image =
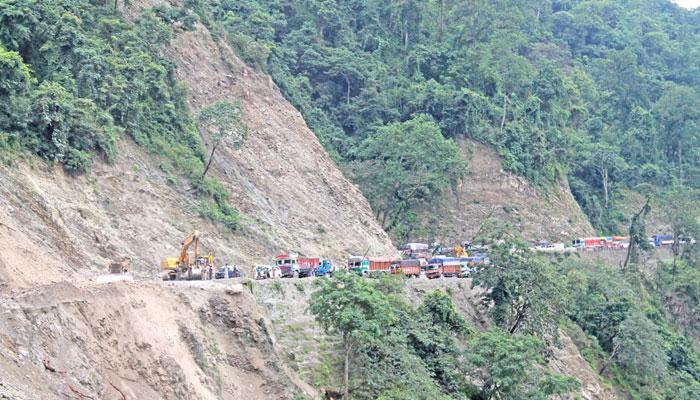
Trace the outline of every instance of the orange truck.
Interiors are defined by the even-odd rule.
[[[442,265],[439,263],[429,263],[424,269],[425,276],[429,279],[433,279],[440,278],[442,275]]]
[[[387,273],[391,273],[392,269],[392,265],[397,262],[391,258],[383,257],[371,257],[351,256],[348,261],[348,270],[362,276],[370,274]]]
[[[394,271],[394,273],[399,273],[407,277],[419,277],[421,272],[421,268],[428,264],[426,262],[424,259],[405,259],[407,260],[402,260],[398,263],[397,267]]]

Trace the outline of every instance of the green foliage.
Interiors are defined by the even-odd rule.
[[[467,363],[475,369],[470,373],[482,383],[482,398],[517,399],[546,399],[552,396],[566,394],[578,389],[579,383],[574,378],[553,374],[544,369],[546,362],[542,354],[545,349],[544,343],[536,337],[517,334],[513,335],[500,329],[492,329],[477,335],[469,341],[465,354]]]
[[[564,317],[568,300],[564,282],[553,264],[549,260],[538,257],[530,251],[525,243],[516,241],[497,242],[490,243],[490,259],[494,266],[476,275],[472,282],[472,286],[481,286],[487,289],[482,296],[484,303],[491,305],[489,313],[496,324],[511,334],[520,333],[536,336],[544,340],[557,342],[558,337],[559,321]]]
[[[185,91],[175,80],[173,63],[161,56],[160,49],[174,37],[173,27],[192,29],[197,18],[188,10],[160,7],[145,12],[133,23],[127,22],[117,10],[103,2],[76,0],[39,1],[31,0],[0,0],[0,151],[4,160],[9,151],[28,150],[50,162],[60,163],[69,172],[83,172],[88,170],[96,154],[109,163],[115,160],[117,138],[125,134],[152,153],[162,156],[171,161],[179,172],[201,186],[204,197],[200,206],[200,213],[233,229],[239,225],[239,214],[228,204],[228,194],[221,184],[213,181],[198,182],[204,169],[204,151],[198,131],[185,103]]]
[[[369,137],[358,146],[353,154],[352,168],[356,177],[383,225],[389,231],[402,232],[401,241],[411,234],[410,215],[417,210],[426,210],[437,203],[443,192],[457,184],[466,171],[466,163],[459,155],[457,147],[455,143],[442,137],[438,126],[430,116],[420,115],[405,122],[391,124],[378,128],[376,135]]]
[[[247,126],[242,122],[242,111],[239,103],[231,103],[227,101],[219,101],[210,104],[202,109],[198,115],[198,120],[203,130],[213,131],[213,141],[216,143],[225,140],[231,144],[234,148],[239,148],[247,138],[248,132]]]
[[[629,375],[638,377],[639,381],[644,384],[662,381],[665,376],[668,363],[668,358],[664,348],[664,344],[656,326],[645,316],[638,311],[629,315],[620,325],[618,334],[613,338],[613,359]]]
[[[340,335],[343,358],[347,355],[348,383],[350,399],[437,399],[464,398],[475,391],[467,381],[458,344],[471,330],[455,309],[448,295],[442,292],[428,294],[418,309],[402,300],[398,282],[396,278],[366,279],[340,271],[331,278],[318,281],[319,290],[313,292],[310,310],[327,333]]]
[[[644,286],[640,286],[636,276],[605,266],[567,260],[561,271],[567,279],[567,287],[572,296],[568,310],[569,317],[589,336],[590,343],[581,348],[601,373],[610,377],[619,385],[623,386],[635,396],[642,398],[672,398],[691,399],[700,384],[698,354],[685,336],[676,329],[683,329],[692,337],[698,337],[687,324],[676,321],[674,327],[665,316],[666,303],[675,301],[686,294],[689,287],[696,286],[699,281],[693,278],[693,269],[685,267],[683,262],[679,263],[677,275],[673,274],[671,265],[662,265],[658,271],[654,281],[657,286],[650,291]],[[681,316],[669,313],[672,322]],[[683,277],[683,283],[673,277]],[[693,318],[692,312],[684,317]],[[683,301],[693,301],[690,296]]]
[[[568,175],[575,196],[598,229],[617,234],[623,227],[618,192],[646,181],[665,186],[677,181],[696,187],[700,181],[700,158],[694,149],[698,142],[700,74],[700,34],[697,30],[698,15],[663,1],[634,1],[618,2],[591,0],[538,2],[476,1],[387,1],[311,0],[290,4],[276,0],[223,0],[212,2],[190,0],[191,6],[220,29],[248,62],[270,72],[288,99],[298,108],[334,158],[352,167],[365,140],[381,134],[381,128],[425,114],[432,116],[444,138],[470,137],[491,144],[503,157],[505,167],[545,187]],[[409,206],[404,213],[412,225],[421,225],[420,204]],[[394,196],[379,198],[368,192],[380,220],[385,207]],[[397,225],[396,232],[410,234],[410,229]]]
[[[199,212],[202,217],[207,218],[213,221],[222,223],[223,225],[232,230],[237,230],[240,226],[240,215],[237,210],[230,205],[229,200],[229,193],[220,181],[213,178],[207,177],[200,181],[196,181],[199,185],[200,192],[204,195],[204,199],[200,200]]]

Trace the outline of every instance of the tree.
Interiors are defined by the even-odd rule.
[[[228,143],[235,148],[239,148],[246,141],[248,134],[248,130],[242,119],[243,117],[241,108],[239,102],[231,103],[225,100],[213,103],[202,109],[199,113],[198,120],[202,129],[209,132],[213,131],[212,138],[212,146],[210,155],[201,177],[201,181],[204,179],[212,163],[215,152],[222,143]]]
[[[526,244],[514,239],[500,243],[496,242],[489,244],[490,265],[473,279],[471,287],[480,286],[485,289],[482,296],[484,304],[491,304],[489,312],[496,324],[511,334],[521,333],[537,336],[548,341],[558,339],[558,323],[564,314],[567,297],[563,279],[559,276],[551,263],[538,257],[530,251]]]
[[[604,205],[605,209],[609,209],[609,200],[611,188],[615,175],[621,168],[625,161],[619,156],[620,150],[606,144],[597,143],[590,150],[589,157],[587,161],[587,166],[593,170],[598,174],[604,195]]]
[[[373,281],[359,277],[353,274],[343,272],[335,273],[332,279],[324,279],[317,281],[319,289],[312,294],[310,309],[316,320],[327,333],[340,335],[343,354],[343,399],[349,399],[351,374],[353,367],[353,360],[360,354],[362,347],[377,340],[381,340],[387,332],[387,327],[396,317],[392,311],[392,306],[388,298],[373,287]]]
[[[21,56],[17,52],[5,50],[0,44],[0,131],[14,131],[22,129],[26,124],[26,114],[29,107],[27,98],[33,82],[29,67],[24,63]]]
[[[629,245],[625,260],[622,266],[623,270],[627,268],[629,263],[635,264],[638,263],[639,255],[639,251],[650,250],[651,248],[648,237],[646,233],[646,218],[651,210],[650,197],[647,197],[645,203],[639,211],[632,216],[629,227]]]
[[[696,240],[700,240],[700,223],[698,219],[700,215],[697,208],[698,194],[692,190],[681,186],[670,189],[664,196],[663,194],[661,201],[663,213],[671,226],[674,241],[671,247],[673,255],[672,274],[676,276],[677,268],[677,261],[681,257],[694,245]]]
[[[665,134],[664,142],[669,160],[675,160],[678,176],[678,182],[683,186],[684,178],[684,164],[689,154],[683,150],[694,148],[698,143],[699,138],[698,127],[700,123],[700,99],[695,89],[683,86],[672,85],[656,103],[654,109]]]
[[[356,159],[353,170],[374,209],[381,224],[389,231],[395,230],[407,217],[410,213],[425,209],[436,201],[442,192],[455,185],[463,176],[466,170],[466,163],[460,155],[459,149],[453,141],[444,139],[440,132],[439,128],[431,117],[421,114],[405,122],[391,124],[378,128],[376,135],[368,138],[359,146],[354,155]]]
[[[542,353],[545,347],[542,341],[536,337],[518,334],[512,335],[505,331],[496,328],[478,334],[469,341],[465,354],[466,362],[474,368],[469,375],[481,382],[481,398],[506,400],[511,399],[545,399],[555,395],[562,395],[571,392],[579,387],[579,382],[571,377],[553,374],[546,369],[546,363]]]
[[[666,373],[668,360],[664,347],[663,339],[659,335],[657,327],[642,314],[638,312],[633,312],[621,323],[619,333],[613,340],[613,348],[608,359],[599,370],[599,374],[603,373],[612,362],[614,362],[644,383],[654,382],[663,378]]]

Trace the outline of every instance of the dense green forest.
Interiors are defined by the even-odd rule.
[[[533,254],[522,239],[489,230],[492,265],[474,277],[471,285],[487,288],[478,295],[491,320],[489,329],[477,329],[462,318],[452,302],[449,290],[427,293],[420,302],[408,302],[400,278],[385,275],[379,279],[368,279],[340,271],[331,278],[317,281],[318,290],[313,293],[310,310],[327,333],[338,339],[338,344],[312,373],[316,386],[336,389],[350,399],[394,399],[398,400],[441,399],[545,399],[579,391],[581,383],[572,377],[553,373],[544,368],[553,356],[552,350],[561,344],[561,335],[565,334],[572,340],[588,363],[621,398],[690,400],[700,398],[700,360],[698,336],[681,326],[696,320],[700,296],[700,279],[697,255],[685,257],[675,268],[668,264],[660,264],[652,276],[644,275],[634,263],[622,269],[583,261],[577,257],[551,258]],[[679,301],[696,310],[675,315],[670,311]]]
[[[624,224],[619,205],[621,189],[647,184],[662,188],[678,185],[700,186],[700,155],[697,151],[700,115],[700,13],[682,9],[666,0],[432,1],[280,0],[191,0],[184,2],[205,16],[211,28],[226,36],[248,62],[268,71],[337,160],[355,175],[384,226],[401,238],[409,234],[417,210],[429,208],[465,170],[446,149],[451,139],[471,138],[494,146],[504,158],[506,168],[545,188],[555,181],[569,178],[573,193],[594,225],[604,233],[618,233]],[[372,150],[375,138],[392,126],[402,130],[401,123],[415,124],[416,117],[424,125],[397,139],[404,152],[379,155]],[[438,128],[445,144],[421,137]],[[439,168],[443,160],[455,167],[445,180]],[[394,190],[376,190],[392,177],[399,183]],[[390,167],[383,175],[371,173],[378,163]],[[402,170],[422,178],[404,181]],[[415,161],[432,158],[430,166]]]
[[[626,226],[622,211],[624,189],[664,192],[674,186],[699,187],[700,155],[697,150],[700,120],[700,12],[683,9],[666,0],[584,1],[492,1],[186,0],[180,9],[158,7],[142,15],[135,24],[127,23],[109,2],[97,0],[1,0],[0,5],[0,74],[0,154],[23,148],[75,171],[85,171],[96,154],[109,162],[115,155],[115,137],[123,133],[180,165],[167,167],[195,178],[199,175],[207,159],[193,118],[183,104],[183,91],[173,79],[173,64],[159,55],[159,46],[171,40],[174,23],[189,30],[199,19],[218,37],[229,42],[248,63],[270,73],[339,164],[362,188],[382,225],[397,239],[408,238],[422,224],[417,215],[434,207],[468,170],[453,141],[468,137],[491,145],[502,155],[505,167],[547,190],[555,182],[568,179],[574,195],[595,227],[603,233],[620,233]],[[220,185],[211,178],[206,185],[194,179],[208,193],[202,213],[235,228],[238,218]]]
[[[29,0],[0,0],[0,159],[9,160],[21,150],[31,151],[51,163],[58,162],[71,172],[80,173],[88,170],[95,155],[109,163],[116,157],[116,138],[125,133],[141,146],[166,160],[160,166],[174,185],[180,176],[189,179],[200,195],[200,214],[234,229],[239,225],[239,214],[229,203],[228,194],[220,182],[203,174],[205,157],[203,144],[194,120],[185,104],[185,89],[174,80],[174,64],[160,55],[160,46],[169,42],[174,35],[173,22],[178,21],[184,29],[191,29],[197,18],[183,9],[156,8],[145,13],[134,23],[127,22],[115,8],[104,1],[66,0],[45,1]]]
[[[127,136],[160,159],[174,186],[181,177],[200,195],[200,214],[236,229],[239,217],[220,181],[206,176],[207,155],[198,130],[224,109],[232,109],[229,124],[240,124],[240,110],[221,103],[193,117],[185,105],[185,90],[175,80],[173,63],[159,52],[178,30],[205,23],[218,40],[227,40],[248,63],[270,73],[313,128],[334,158],[359,182],[384,227],[400,238],[410,236],[420,210],[433,206],[469,171],[455,142],[466,137],[497,148],[507,168],[545,189],[559,180],[568,179],[575,195],[595,226],[610,233],[621,228],[622,189],[659,192],[664,214],[676,236],[700,237],[696,189],[700,189],[700,99],[700,13],[683,10],[666,1],[563,1],[185,0],[182,8],[155,7],[129,23],[109,0],[0,0],[0,159],[7,163],[28,151],[75,174],[87,172],[95,159],[115,161],[119,136]],[[500,227],[483,230],[493,266],[476,276],[491,328],[478,330],[459,315],[447,292],[429,293],[417,305],[406,300],[396,279],[364,279],[343,273],[319,282],[310,310],[323,328],[338,339],[338,352],[315,372],[316,386],[336,387],[354,399],[541,399],[578,390],[579,382],[544,369],[562,332],[570,336],[590,365],[623,397],[635,399],[700,399],[700,273],[700,255],[696,244],[673,244],[674,261],[643,272],[634,259],[623,268],[592,264],[573,257],[551,258],[531,254],[525,242]],[[640,245],[647,240],[642,217],[633,227]]]

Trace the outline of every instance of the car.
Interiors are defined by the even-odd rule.
[[[241,271],[239,270],[237,266],[233,265],[226,265],[219,267],[215,273],[215,279],[228,279],[240,277],[244,277],[246,275]]]

